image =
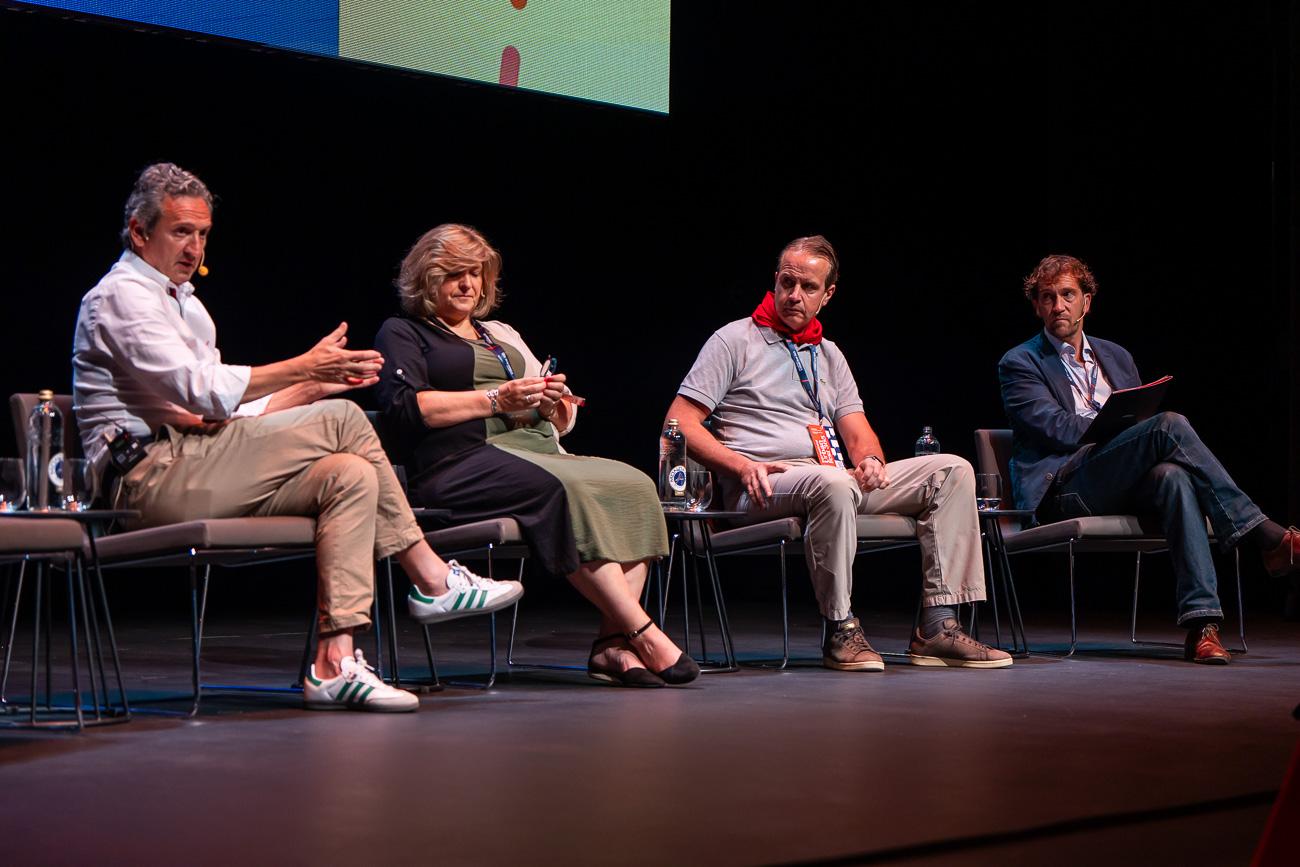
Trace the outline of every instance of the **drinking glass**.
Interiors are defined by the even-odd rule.
[[[1001,478],[999,474],[976,474],[976,486],[977,508],[981,510],[995,510],[1000,506],[1002,497],[1001,484]]]
[[[686,499],[686,510],[698,512],[706,510],[712,502],[712,475],[708,470],[697,467],[687,469]]]
[[[84,511],[91,508],[98,491],[98,475],[92,462],[84,459],[65,459],[63,463],[63,482],[62,509],[70,511]]]
[[[21,509],[25,506],[26,494],[25,462],[19,458],[2,458],[0,462],[0,512],[13,512]]]

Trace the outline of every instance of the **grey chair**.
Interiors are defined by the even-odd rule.
[[[1137,608],[1143,554],[1167,551],[1168,545],[1157,519],[1132,515],[1104,515],[1071,519],[1044,525],[1031,526],[1026,520],[1013,516],[998,517],[1005,554],[1061,552],[1067,553],[1071,640],[1066,656],[1071,656],[1077,648],[1077,626],[1075,588],[1075,555],[1083,553],[1134,553],[1136,557],[1132,603],[1131,644],[1139,645],[1182,647],[1178,644],[1138,640],[1136,633]],[[977,472],[1001,474],[1004,492],[1011,492],[1010,460],[1013,448],[1013,431],[1006,429],[977,429],[975,435]],[[1234,549],[1233,553],[1236,576],[1241,652],[1247,651],[1244,629],[1244,616],[1239,553]]]
[[[187,715],[197,714],[204,689],[279,692],[298,691],[310,661],[314,642],[316,619],[313,615],[296,684],[284,688],[201,683],[200,656],[212,566],[234,567],[315,558],[315,519],[307,517],[274,516],[268,517],[209,519],[191,521],[111,534],[95,540],[103,569],[122,570],[147,567],[185,568],[189,577],[192,645],[192,704]],[[381,646],[381,632],[376,618],[376,648]]]
[[[790,517],[712,532],[710,538],[713,556],[717,558],[776,555],[780,564],[780,585],[783,648],[780,662],[745,662],[744,667],[784,669],[790,660],[786,555],[803,555],[804,522],[798,518]],[[883,514],[879,515],[861,515],[857,516],[858,554],[918,546],[915,520],[904,516]],[[689,550],[703,556],[702,545],[695,533],[689,533],[683,538]],[[720,622],[725,623],[725,605],[719,596]]]
[[[0,707],[12,708],[6,697],[26,568],[34,564],[31,686],[26,722],[0,722],[0,727],[83,727],[129,721],[130,713],[103,583],[97,569],[87,580],[84,564],[93,562],[93,547],[81,523],[68,518],[0,515],[0,566],[17,567],[16,585],[6,579],[4,596],[10,614],[0,684]],[[54,567],[62,568],[67,580],[68,624],[72,702],[69,707],[54,705],[51,611],[52,571]],[[120,704],[113,708],[103,658],[102,637],[107,638],[117,682]],[[90,719],[84,704],[78,632],[83,636],[90,697]],[[45,695],[43,711],[38,696],[43,621],[45,626]]]
[[[203,690],[298,691],[307,670],[315,640],[316,618],[313,614],[296,684],[280,688],[201,683],[200,652],[212,566],[233,567],[315,557],[315,519],[307,517],[277,516],[273,517],[205,519],[106,535],[94,540],[102,569],[120,570],[148,567],[185,567],[188,571],[191,598],[192,664],[193,695],[187,716],[197,714]],[[80,453],[80,438],[71,395],[55,395],[54,400],[64,415],[64,450],[73,455]],[[34,393],[12,394],[10,401],[16,431],[25,439],[26,418],[38,400]],[[375,619],[376,666],[382,673],[382,629]]]

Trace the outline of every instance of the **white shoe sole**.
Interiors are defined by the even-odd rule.
[[[318,711],[347,711],[381,713],[395,713],[412,712],[418,709],[418,701],[413,705],[394,705],[388,706],[376,704],[358,705],[350,705],[344,702],[328,701],[318,701],[314,702],[304,700],[304,709]]]
[[[845,663],[839,662],[823,657],[823,666],[829,669],[844,671],[884,671],[884,661],[868,661],[852,663]]]
[[[909,660],[912,665],[942,667],[955,667],[989,669],[1008,667],[1014,662],[1011,658],[991,660],[968,660],[920,655],[909,652]]]
[[[416,622],[426,625],[453,620],[465,617],[491,613],[513,605],[523,596],[524,588],[520,583],[506,593],[484,606],[420,615],[411,612],[408,603],[408,612]]]

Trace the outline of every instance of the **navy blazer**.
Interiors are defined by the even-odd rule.
[[[1092,421],[1076,414],[1073,391],[1065,367],[1045,334],[1041,332],[1033,338],[1007,352],[999,363],[998,369],[1003,403],[1014,437],[1013,455],[1010,461],[1013,493],[1017,509],[1036,509],[1061,466],[1077,451],[1092,447],[1079,445],[1078,441]],[[1139,386],[1141,381],[1131,354],[1117,344],[1089,336],[1088,341],[1108,382],[1114,391]]]

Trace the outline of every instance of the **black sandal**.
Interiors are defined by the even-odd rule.
[[[695,680],[701,673],[699,666],[695,661],[683,651],[676,662],[663,670],[652,673],[668,684],[684,684]],[[630,643],[654,625],[653,619],[638,629],[626,634],[626,639]]]
[[[665,686],[664,680],[644,667],[625,670],[598,667],[593,660],[600,645],[627,637],[620,633],[597,638],[592,645],[592,651],[589,657],[587,672],[589,677],[600,681],[633,688],[656,688]]]

